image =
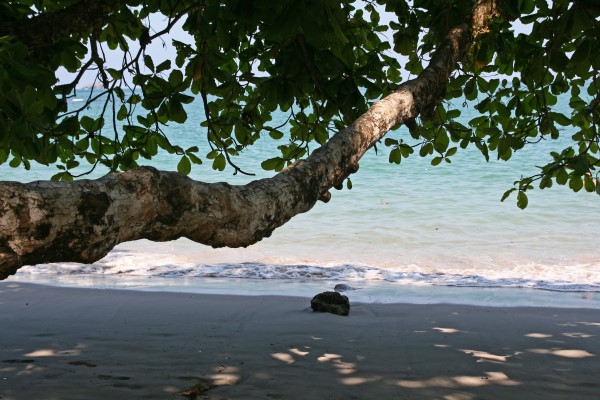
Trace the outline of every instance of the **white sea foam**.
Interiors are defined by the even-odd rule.
[[[232,279],[354,282],[353,285],[364,284],[382,281],[407,285],[422,285],[493,288],[526,288],[570,292],[600,292],[600,264],[575,264],[543,265],[537,264],[515,265],[510,268],[487,268],[475,267],[451,268],[435,267],[411,264],[393,266],[345,264],[318,261],[295,263],[288,259],[286,263],[249,262],[239,262],[195,263],[186,261],[189,257],[180,258],[167,254],[124,252],[116,251],[99,262],[92,264],[63,263],[45,264],[23,268],[19,274],[71,275],[119,276],[121,280],[138,277],[181,278],[228,278]]]

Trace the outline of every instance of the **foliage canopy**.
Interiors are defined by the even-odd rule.
[[[189,174],[192,164],[210,160],[214,169],[224,170],[228,164],[237,169],[234,156],[266,135],[281,141],[280,156],[263,161],[262,168],[278,171],[329,139],[330,133],[350,124],[379,98],[394,91],[403,78],[417,76],[450,28],[464,21],[474,4],[468,0],[337,0],[106,0],[14,0],[0,4],[0,129],[0,163],[29,168],[31,161],[47,165],[56,164],[62,171],[53,179],[72,180],[72,169],[85,162],[92,167],[102,163],[112,172],[136,167],[141,159],[151,159],[161,148],[179,157],[178,171]],[[496,16],[489,15],[489,31],[479,35],[434,105],[409,127],[412,138],[388,137],[384,143],[391,148],[389,162],[396,163],[416,152],[421,156],[431,156],[431,164],[449,162],[458,149],[476,145],[486,159],[492,156],[505,160],[528,144],[560,138],[564,150],[551,153],[547,164],[539,167],[539,174],[519,179],[503,198],[516,191],[519,208],[527,205],[526,191],[536,185],[544,189],[556,183],[578,191],[600,192],[593,179],[598,177],[600,125],[600,4],[596,1],[513,0],[499,2]],[[206,119],[198,131],[206,137],[189,149],[171,144],[165,130],[168,125],[186,123],[185,106],[198,97],[203,103]],[[86,71],[93,71],[96,80],[83,103],[68,102],[76,92]],[[172,60],[147,51],[149,44],[159,42],[175,47],[176,55]],[[481,114],[465,125],[457,120],[466,101]],[[287,113],[286,128],[271,121],[275,110]],[[568,96],[569,114],[555,109],[559,96]],[[72,73],[72,81],[58,83],[56,72],[63,68]],[[185,39],[168,37],[174,29],[183,29],[189,36]],[[121,61],[117,66],[107,63],[109,53],[118,54]],[[95,115],[88,111],[95,104]]]

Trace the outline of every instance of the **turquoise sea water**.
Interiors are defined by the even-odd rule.
[[[104,259],[91,265],[55,264],[23,268],[14,279],[55,283],[186,291],[244,290],[302,292],[303,288],[326,287],[342,281],[360,289],[364,301],[390,301],[416,291],[427,297],[436,290],[448,294],[448,299],[469,296],[469,287],[505,289],[499,293],[517,293],[516,298],[536,293],[568,293],[584,305],[600,306],[600,254],[598,250],[600,198],[597,194],[574,193],[563,186],[531,193],[527,210],[519,210],[512,198],[501,204],[500,197],[520,176],[535,173],[535,166],[546,163],[549,149],[558,144],[542,142],[518,152],[509,162],[495,161],[486,162],[476,149],[460,150],[450,163],[432,167],[429,160],[412,156],[398,165],[387,163],[387,151],[383,144],[363,157],[359,172],[352,176],[353,189],[334,192],[330,204],[319,203],[312,211],[295,218],[267,239],[246,249],[214,249],[185,240],[156,244],[140,241],[120,245]],[[193,145],[204,146],[200,106],[188,108],[190,117],[186,125],[170,125],[168,133],[175,143],[188,147]],[[238,164],[260,177],[270,175],[260,169],[260,161],[276,153],[277,143],[266,139],[243,155]],[[28,181],[48,178],[57,172],[56,167],[35,167],[32,171],[14,170],[3,164],[0,168],[0,180]],[[226,181],[241,185],[252,178],[213,171],[208,164],[193,168],[191,177],[206,181]],[[160,169],[174,170],[178,160],[161,154],[151,164]],[[466,122],[473,116],[471,108],[465,107],[461,118]],[[402,130],[390,134],[396,137],[408,134]]]

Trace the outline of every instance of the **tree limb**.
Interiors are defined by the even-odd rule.
[[[245,247],[271,235],[274,230],[296,215],[310,210],[319,199],[328,201],[330,188],[338,186],[351,174],[357,171],[360,158],[391,129],[413,119],[424,109],[435,101],[473,39],[473,32],[482,32],[481,27],[472,28],[471,22],[487,23],[488,18],[470,20],[452,29],[436,52],[427,68],[415,79],[405,82],[395,92],[376,103],[350,126],[339,132],[306,159],[297,162],[272,178],[257,180],[242,186],[234,186],[224,183],[206,184],[173,172],[163,172],[147,167],[107,176],[101,179],[66,182],[0,183],[0,280],[14,273],[23,265],[61,261],[93,262],[103,257],[118,243],[145,238],[157,241],[173,240],[182,237],[215,247]],[[492,15],[494,0],[479,0],[474,7],[473,15]]]

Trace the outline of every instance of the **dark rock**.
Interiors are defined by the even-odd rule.
[[[334,291],[339,292],[351,291],[356,290],[356,289],[348,285],[344,284],[338,284],[334,286]]]
[[[320,312],[327,312],[339,315],[347,316],[350,310],[350,306],[348,297],[336,292],[327,291],[316,295],[311,301],[311,307],[313,311]]]

